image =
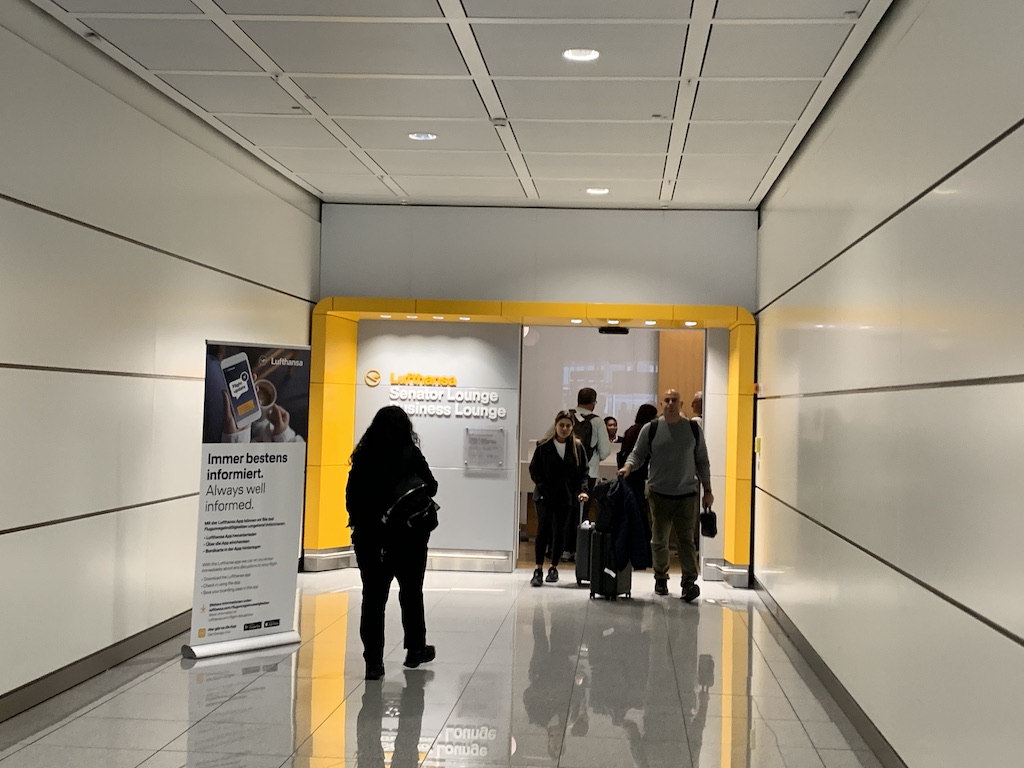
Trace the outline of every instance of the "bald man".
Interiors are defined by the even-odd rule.
[[[701,594],[697,582],[699,565],[695,542],[699,526],[698,499],[698,480],[704,489],[702,503],[705,508],[710,508],[714,500],[711,487],[709,459],[703,433],[699,425],[684,417],[680,411],[680,395],[677,389],[668,389],[663,396],[663,415],[641,428],[635,446],[619,473],[625,477],[649,460],[648,495],[652,520],[652,551],[655,576],[655,592],[659,595],[668,595],[669,537],[674,530],[682,573],[682,599],[690,603]]]

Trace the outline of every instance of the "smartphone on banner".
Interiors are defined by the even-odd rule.
[[[259,419],[261,410],[248,357],[243,351],[221,361],[221,367],[228,390],[230,403],[236,426],[240,429],[250,425]]]

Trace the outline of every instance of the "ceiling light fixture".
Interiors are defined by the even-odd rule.
[[[471,319],[470,317],[466,316],[461,316],[459,319],[462,321],[470,321]]]
[[[592,187],[586,189],[586,193],[590,195],[599,196],[608,194],[610,190],[608,188]]]
[[[684,324],[687,327],[694,327],[697,325],[697,321],[685,321]]]
[[[416,141],[432,141],[437,139],[437,135],[432,133],[426,132],[415,132],[408,134],[409,138]]]
[[[594,61],[599,58],[600,54],[598,50],[586,48],[573,48],[564,51],[562,55],[565,60],[576,62],[587,62]]]
[[[417,319],[418,317],[418,315],[406,315],[407,319]]]
[[[381,314],[380,317],[382,319],[391,319],[392,316],[389,314]]]
[[[580,324],[583,322],[582,319],[571,319],[570,323],[571,322],[573,324]]]
[[[645,325],[649,326],[653,326],[657,324],[657,321],[651,320],[645,320]]]
[[[608,319],[607,322],[610,325],[617,325],[621,322],[620,321],[616,319]]]
[[[438,320],[443,320],[444,318],[444,316],[439,316],[435,315],[434,317],[433,315],[433,319]]]

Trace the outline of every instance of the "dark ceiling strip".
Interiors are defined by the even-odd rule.
[[[955,607],[1016,644],[1024,648],[1024,638],[998,624],[980,613],[939,590],[847,537],[825,524],[780,499],[759,486],[755,486],[759,491],[785,507],[865,554],[921,587],[942,600]]]
[[[203,382],[205,377],[163,374],[101,370],[63,367],[9,363],[0,362],[0,369],[36,371],[77,374],[139,378],[153,380],[170,380]]]
[[[830,397],[840,395],[929,390],[1024,383],[1024,374],[985,377],[934,382],[930,382],[837,390],[760,396],[757,400],[774,400],[825,397]]]
[[[0,199],[11,203],[85,228],[90,230],[174,259],[277,293],[284,296],[315,305],[316,301],[306,298],[199,261],[166,250],[109,230],[2,193],[0,193]]]
[[[0,536],[53,526],[95,517],[152,506],[160,504],[199,496],[199,492],[195,492],[136,504],[119,507],[73,516],[5,529],[0,529]]]
[[[891,214],[886,217],[822,264],[763,306],[754,312],[755,317],[781,299],[855,247],[898,216],[910,208],[934,190],[963,170],[973,162],[1010,136],[1024,125],[1024,118],[1012,125],[966,159]]]

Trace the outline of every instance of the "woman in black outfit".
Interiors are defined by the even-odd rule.
[[[576,501],[587,502],[588,470],[584,448],[573,432],[573,415],[564,409],[556,414],[553,427],[538,443],[531,460],[529,470],[531,478],[535,483],[534,500],[538,518],[538,531],[535,548],[536,569],[531,580],[531,586],[538,587],[544,582],[558,582],[557,566],[563,550],[563,533]],[[543,572],[544,556],[550,543],[551,565],[545,578]]]
[[[366,679],[375,680],[383,678],[384,624],[385,608],[393,577],[398,581],[406,657],[405,666],[414,668],[435,658],[435,647],[427,645],[423,599],[423,588],[429,533],[421,534],[400,527],[386,528],[381,518],[394,502],[398,487],[410,474],[416,474],[425,483],[428,494],[434,497],[438,486],[418,446],[419,439],[406,412],[398,406],[388,406],[379,410],[353,451],[346,493],[346,501],[355,552],[363,586],[360,632],[366,669]]]

